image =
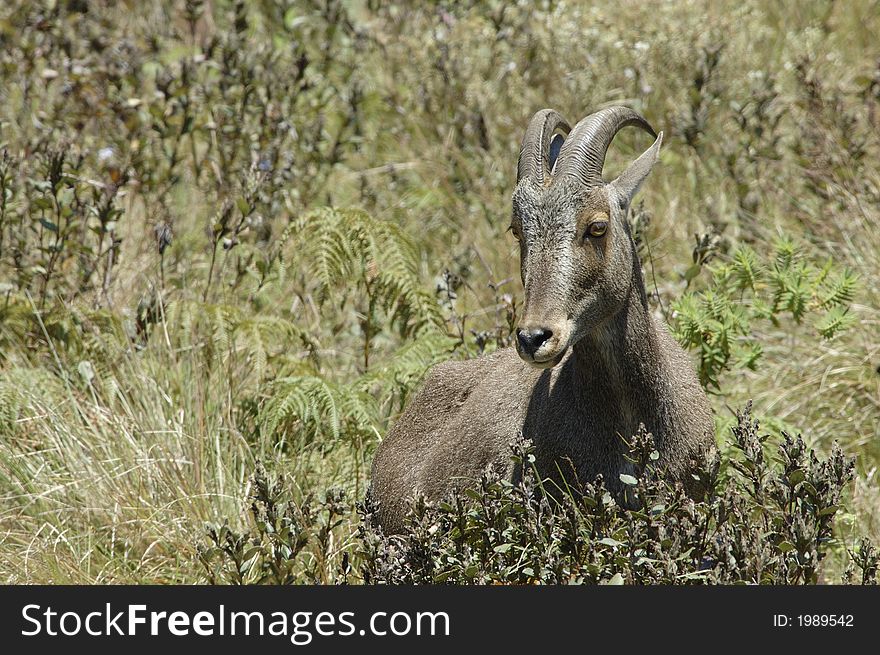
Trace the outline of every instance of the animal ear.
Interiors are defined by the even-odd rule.
[[[564,135],[560,134],[556,134],[552,139],[549,146],[548,162],[551,175],[555,173],[555,168],[562,145],[565,139]]]
[[[629,204],[650,172],[654,164],[659,158],[659,152],[664,132],[660,132],[652,146],[641,155],[622,173],[611,184],[616,189],[618,197],[623,203]]]

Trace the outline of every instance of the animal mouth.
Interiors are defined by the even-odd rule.
[[[541,357],[537,356],[526,360],[529,364],[536,368],[543,369],[549,369],[554,367],[561,362],[568,350],[567,344],[564,348],[554,355],[547,357],[548,356]]]

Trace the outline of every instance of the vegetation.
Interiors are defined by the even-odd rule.
[[[874,163],[880,155],[880,17],[873,2],[696,3],[392,2],[321,0],[181,0],[163,3],[12,0],[0,9],[0,572],[6,582],[628,582],[804,583],[877,580],[880,522],[880,175]],[[372,451],[430,365],[508,346],[521,298],[514,240],[505,232],[521,130],[538,107],[555,106],[571,119],[611,101],[635,106],[666,134],[662,158],[631,217],[653,306],[692,355],[715,406],[721,458],[702,472],[709,494],[697,504],[651,476],[651,436],[633,434],[634,488],[642,509],[620,509],[597,482],[584,497],[553,499],[541,493],[540,472],[530,470],[528,444],[511,444],[528,475],[517,485],[488,476],[474,492],[434,508],[417,504],[408,534],[390,539],[375,528],[366,494]],[[624,131],[612,147],[607,174],[646,144]]]
[[[774,465],[764,454],[766,437],[761,435],[747,405],[732,433],[736,454],[696,469],[707,496],[694,503],[679,485],[672,487],[653,474],[651,463],[659,458],[651,435],[643,431],[632,439],[630,455],[638,476],[620,475],[640,507],[625,511],[598,480],[577,496],[548,494],[535,470],[528,444],[513,444],[511,456],[526,472],[516,483],[487,473],[476,488],[432,507],[417,501],[403,537],[386,538],[379,529],[369,500],[359,508],[362,520],[353,546],[334,559],[329,533],[342,522],[346,511],[339,492],[330,492],[323,500],[299,505],[287,498],[283,484],[268,482],[262,469],[255,474],[251,529],[238,534],[227,525],[209,527],[210,546],[200,552],[209,580],[236,583],[347,582],[354,578],[370,583],[418,584],[443,583],[592,584],[759,583],[791,584],[816,583],[831,540],[832,525],[845,485],[852,479],[853,463],[836,445],[828,459],[818,459],[800,439],[783,434]],[[875,584],[880,554],[868,539],[860,541],[841,580]]]

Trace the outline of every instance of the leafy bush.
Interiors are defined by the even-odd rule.
[[[347,574],[346,561],[334,569],[338,557],[334,545],[334,530],[343,523],[351,508],[343,502],[341,491],[329,490],[320,501],[309,497],[298,503],[291,500],[283,478],[271,481],[262,466],[258,466],[251,480],[253,486],[250,511],[254,529],[246,532],[237,532],[230,528],[228,521],[222,524],[207,526],[208,544],[200,547],[198,553],[210,583],[261,584],[326,583],[335,581],[333,576]]]
[[[629,456],[637,475],[620,477],[631,489],[630,510],[615,501],[600,478],[577,493],[550,493],[543,487],[527,443],[512,444],[512,459],[525,473],[516,483],[487,472],[472,489],[456,493],[441,503],[429,504],[416,499],[403,534],[385,537],[375,520],[375,509],[369,497],[359,510],[363,522],[334,549],[329,534],[350,510],[333,491],[321,501],[293,502],[281,481],[270,483],[261,467],[254,474],[250,529],[236,533],[227,525],[208,527],[209,545],[201,555],[209,580],[242,583],[322,581],[406,584],[456,583],[649,584],[814,584],[823,581],[821,565],[828,551],[841,546],[832,536],[833,522],[842,505],[845,488],[854,475],[854,462],[835,445],[827,459],[817,456],[800,437],[786,435],[772,448],[752,417],[750,404],[739,415],[731,436],[732,454],[694,469],[706,496],[696,501],[688,497],[680,484],[668,485],[651,465],[657,458],[652,436],[643,430],[631,439]],[[877,550],[865,539],[851,556],[845,579],[871,585],[877,583]]]

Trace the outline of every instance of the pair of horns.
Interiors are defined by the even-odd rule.
[[[535,114],[528,127],[522,143],[518,165],[517,182],[525,178],[530,178],[541,185],[549,184],[552,178],[567,177],[577,181],[587,189],[603,185],[602,170],[609,145],[618,131],[628,126],[637,126],[657,138],[656,133],[647,120],[634,110],[624,106],[613,106],[596,112],[582,119],[571,129],[565,119],[554,109],[543,109]]]

